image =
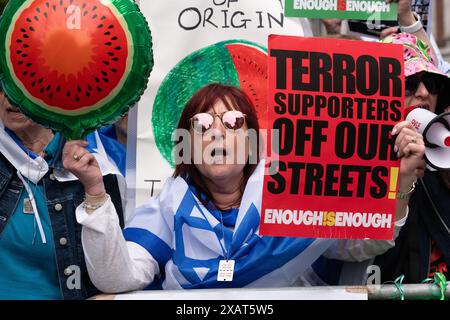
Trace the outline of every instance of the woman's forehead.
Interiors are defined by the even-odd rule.
[[[221,113],[231,110],[236,110],[236,109],[233,103],[230,98],[226,97],[225,97],[217,100],[207,112],[212,112],[220,114]]]

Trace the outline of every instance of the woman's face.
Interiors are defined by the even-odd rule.
[[[202,134],[195,130],[191,127],[190,131],[191,135],[191,151],[192,159],[202,176],[207,179],[214,181],[233,181],[229,179],[240,179],[243,175],[243,171],[248,159],[248,128],[245,122],[241,128],[236,130],[227,129],[220,118],[225,112],[229,111],[223,101],[219,100],[213,107],[205,112],[215,116],[210,129],[206,131]]]
[[[4,92],[0,91],[0,117],[5,127],[15,132],[29,130],[37,125],[30,119],[20,112],[20,110],[12,106],[11,105],[5,95]]]
[[[438,96],[438,94],[430,93],[422,80],[419,84],[416,90],[410,90],[410,94],[408,94],[408,90],[406,90],[405,101],[405,107],[411,107],[409,106],[420,107],[435,113]],[[425,73],[419,73],[406,78],[408,83],[408,78],[413,77],[419,78],[427,74]],[[407,86],[408,89],[408,84]]]

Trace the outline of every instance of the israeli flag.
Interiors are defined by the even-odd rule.
[[[234,227],[224,227],[217,212],[204,206],[197,198],[194,190],[183,178],[169,179],[159,196],[137,210],[124,232],[125,239],[136,243],[145,248],[158,262],[161,274],[158,280],[148,288],[172,289],[263,287],[284,287],[296,285],[302,274],[327,250],[334,240],[328,239],[274,237],[261,236],[259,232],[260,214],[264,172],[264,161],[261,161],[248,182],[245,189]],[[235,260],[233,282],[218,282],[217,277],[219,262],[226,259]]]

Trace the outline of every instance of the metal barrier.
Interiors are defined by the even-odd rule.
[[[396,285],[392,284],[383,284],[385,285],[371,286],[367,286],[368,300],[389,300],[391,299],[398,300],[402,298],[402,294],[405,300],[435,300],[441,298],[441,288],[434,284],[405,284],[401,285],[402,289],[400,290]],[[450,299],[450,287],[447,287],[444,295],[447,300]]]
[[[384,284],[382,285],[358,286],[303,287],[259,289],[211,289],[177,290],[139,291],[125,294],[113,295],[101,295],[92,299],[97,300],[224,300],[260,300],[265,301],[274,300],[400,300],[402,297],[405,300],[436,300],[441,298],[441,288],[435,284],[407,284],[401,285],[401,289],[394,284]],[[445,298],[450,300],[450,287],[445,290]]]

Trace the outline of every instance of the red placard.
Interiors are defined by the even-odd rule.
[[[392,239],[395,218],[397,182],[399,169],[399,162],[394,147],[395,137],[390,136],[393,126],[402,120],[404,95],[403,50],[401,45],[396,45],[346,40],[270,35],[269,40],[268,124],[272,131],[269,135],[270,162],[268,161],[264,185],[260,231],[261,235],[323,238]]]

